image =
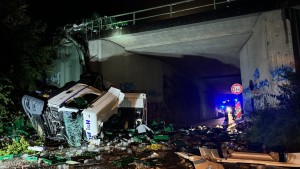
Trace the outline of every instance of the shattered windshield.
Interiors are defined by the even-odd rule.
[[[97,94],[89,93],[87,94],[86,94],[82,96],[74,98],[74,99],[65,106],[70,107],[76,108],[83,109],[85,108],[92,103],[98,98],[98,95]]]

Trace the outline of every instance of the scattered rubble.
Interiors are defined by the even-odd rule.
[[[236,168],[243,168],[247,169],[256,168],[300,167],[298,160],[298,153],[288,154],[288,162],[279,162],[279,155],[275,153],[271,155],[261,152],[255,154],[249,151],[247,145],[242,144],[238,136],[243,133],[235,129],[231,131],[221,126],[211,127],[202,126],[186,128],[176,128],[176,126],[162,122],[153,121],[148,127],[152,132],[148,132],[139,133],[137,129],[105,129],[103,132],[104,138],[87,141],[83,140],[80,147],[76,147],[61,143],[59,144],[51,141],[39,146],[27,146],[33,153],[14,155],[0,156],[0,169],[3,168],[134,168],[138,169],[155,168],[197,169],[208,168],[213,169]]]

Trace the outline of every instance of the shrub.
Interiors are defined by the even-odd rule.
[[[27,154],[33,153],[33,151],[32,150],[28,150],[28,146],[30,146],[29,142],[27,141],[26,140],[24,136],[21,136],[19,140],[14,140],[10,143],[5,143],[5,145],[2,145],[2,149],[0,149],[0,156],[10,155]]]
[[[3,128],[7,121],[11,116],[10,116],[11,114],[8,108],[13,106],[12,98],[11,100],[11,94],[13,90],[13,87],[10,80],[4,77],[0,76],[0,133],[4,132],[3,131]]]
[[[287,70],[284,75],[284,77],[288,82],[279,86],[280,90],[280,95],[276,98],[281,102],[275,107],[268,106],[263,109],[254,111],[251,118],[252,126],[247,130],[246,134],[246,138],[249,142],[254,143],[262,143],[266,148],[273,149],[277,147],[283,147],[287,151],[293,152],[296,151],[300,151],[300,94],[299,75],[294,72],[290,70]]]

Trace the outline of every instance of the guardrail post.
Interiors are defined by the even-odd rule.
[[[213,0],[214,10],[216,10],[216,0]]]
[[[85,25],[85,31],[86,39],[88,39],[87,30],[88,32],[88,23],[86,18]]]
[[[91,39],[93,35],[93,33],[94,29],[93,31],[94,27],[93,29],[94,25],[94,21],[92,21],[91,25],[92,23],[91,28]]]
[[[172,7],[172,3],[170,6],[170,18],[172,18],[172,14],[173,12]]]
[[[135,12],[133,12],[133,25],[135,25]]]
[[[101,16],[100,18],[100,28],[102,31],[103,27],[103,20]]]
[[[100,38],[100,33],[102,29],[102,18],[100,16],[99,21],[99,36]]]

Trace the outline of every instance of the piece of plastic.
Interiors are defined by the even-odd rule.
[[[28,150],[37,151],[43,151],[46,149],[44,147],[40,146],[28,146]]]
[[[14,158],[13,157],[13,155],[7,155],[5,156],[0,156],[0,161],[10,159]]]
[[[162,149],[162,145],[158,144],[150,144],[152,145],[148,145],[147,148],[147,149],[152,150],[156,150],[154,151]]]
[[[34,156],[29,156],[25,158],[26,161],[33,162],[38,162],[38,157]]]
[[[53,164],[52,160],[46,159],[47,158],[42,158],[43,163],[45,163],[49,165],[52,165]]]
[[[169,135],[153,135],[153,139],[157,141],[168,141],[170,139]]]
[[[171,124],[169,124],[165,126],[165,132],[172,132],[174,129],[173,125]]]

